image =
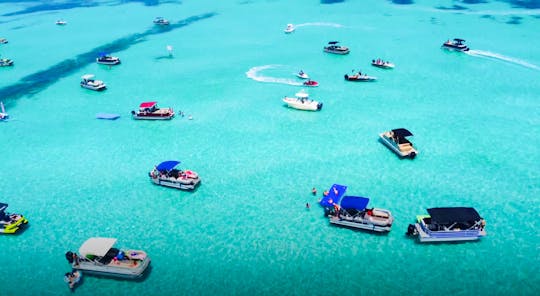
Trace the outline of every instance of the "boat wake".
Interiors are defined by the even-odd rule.
[[[278,68],[283,66],[277,65],[265,65],[261,66],[253,67],[246,72],[247,77],[256,81],[270,83],[275,83],[291,85],[296,86],[302,86],[302,83],[299,82],[292,79],[273,77],[269,76],[265,76],[259,73],[265,70]]]
[[[470,55],[475,56],[494,59],[514,64],[532,69],[536,70],[540,70],[540,67],[538,66],[523,60],[488,51],[478,50],[472,50],[472,49],[467,52],[466,53]]]
[[[309,22],[311,23],[306,23],[295,25],[296,28],[300,27],[311,26],[326,26],[339,28],[343,27],[343,25],[335,23],[321,22]]]

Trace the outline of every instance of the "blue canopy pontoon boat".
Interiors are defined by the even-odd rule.
[[[171,187],[184,190],[193,190],[199,185],[201,181],[197,173],[193,171],[189,170],[182,170],[177,168],[181,161],[172,160],[168,160],[170,161],[165,161],[157,165],[149,174],[151,181],[155,184],[168,187]]]

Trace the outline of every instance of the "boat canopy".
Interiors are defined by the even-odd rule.
[[[455,223],[476,222],[482,219],[474,208],[468,207],[445,207],[441,208],[432,208],[426,209],[431,218],[432,223],[441,225]]]
[[[340,207],[344,209],[354,209],[360,211],[364,210],[367,206],[369,202],[369,198],[364,197],[350,196],[345,196],[341,199],[340,203]]]
[[[299,98],[308,98],[309,96],[306,92],[302,91],[295,94],[295,96]]]
[[[334,45],[340,42],[338,41],[331,41],[327,43],[333,45]]]
[[[463,39],[458,38],[454,38],[454,42],[455,41],[459,43],[465,42],[465,40]]]
[[[105,52],[100,52],[99,54],[99,58],[100,56],[101,58],[109,56],[109,54]]]
[[[144,102],[140,104],[140,108],[142,109],[154,107],[157,103],[158,102]]]
[[[320,205],[324,207],[331,207],[335,204],[338,204],[341,198],[345,193],[347,189],[347,186],[343,185],[336,184],[332,185],[328,191],[328,195],[323,197],[320,202]]]
[[[91,74],[86,74],[80,77],[83,78],[81,79],[87,80],[91,79],[95,77],[95,75]]]
[[[179,164],[180,164],[180,161],[165,161],[161,163],[155,168],[159,171],[169,171],[173,169]]]
[[[79,254],[84,257],[88,255],[105,256],[109,250],[113,247],[117,240],[117,239],[113,238],[109,238],[93,237],[84,242],[79,249]]]
[[[393,131],[394,136],[399,137],[405,138],[403,137],[413,136],[413,134],[408,130],[404,128],[400,128],[396,129],[391,130]]]
[[[4,203],[0,203],[0,212],[3,212],[8,206],[8,204]]]

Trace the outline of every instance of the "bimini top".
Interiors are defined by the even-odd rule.
[[[87,80],[91,79],[95,77],[95,75],[91,74],[86,74],[80,77],[83,78],[81,79]]]
[[[0,212],[3,212],[8,206],[8,204],[4,203],[0,203]]]
[[[367,206],[369,202],[369,198],[364,197],[350,196],[345,196],[341,199],[340,203],[340,207],[344,209],[355,209],[359,211],[360,211],[364,210]]]
[[[392,131],[394,135],[394,136],[399,137],[404,137],[413,136],[413,134],[408,130],[403,128],[399,128],[397,129],[393,129]]]
[[[105,256],[109,250],[113,247],[117,240],[117,239],[113,238],[109,238],[93,237],[84,242],[79,249],[79,254],[84,257],[88,255]]]
[[[306,92],[302,91],[299,92],[294,95],[299,98],[304,98],[304,99],[309,97],[309,96]]]
[[[340,42],[338,41],[329,41],[328,44],[334,45]]]
[[[343,185],[335,184],[331,186],[331,187],[328,191],[328,195],[323,197],[320,202],[320,205],[324,207],[331,207],[335,204],[338,204],[341,198],[345,193],[347,189],[347,186]]]
[[[146,108],[150,108],[156,105],[158,103],[156,102],[144,102],[140,104],[140,108],[142,109]]]
[[[454,42],[455,40],[457,43],[461,43],[466,41],[463,39],[458,38],[454,38]]]
[[[161,163],[155,168],[159,171],[169,171],[173,169],[179,164],[180,164],[180,161],[165,161]]]
[[[432,208],[426,209],[431,218],[432,223],[437,224],[447,224],[456,223],[473,222],[473,223],[482,219],[474,208],[468,207],[447,207],[443,208]]]

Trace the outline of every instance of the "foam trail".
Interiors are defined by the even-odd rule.
[[[466,53],[473,56],[477,56],[481,57],[490,58],[507,62],[526,67],[531,69],[540,70],[540,67],[536,65],[530,63],[519,59],[488,51],[478,50],[470,50]]]
[[[298,27],[311,26],[327,26],[339,28],[344,26],[343,25],[335,23],[321,22],[311,22],[309,23],[305,23],[296,25],[297,29]]]
[[[253,67],[246,72],[247,77],[256,81],[262,82],[273,83],[277,83],[290,85],[297,86],[302,86],[302,83],[300,83],[296,81],[291,79],[281,78],[259,75],[258,73],[264,70],[278,67],[278,65],[263,65],[265,66],[261,66]]]

